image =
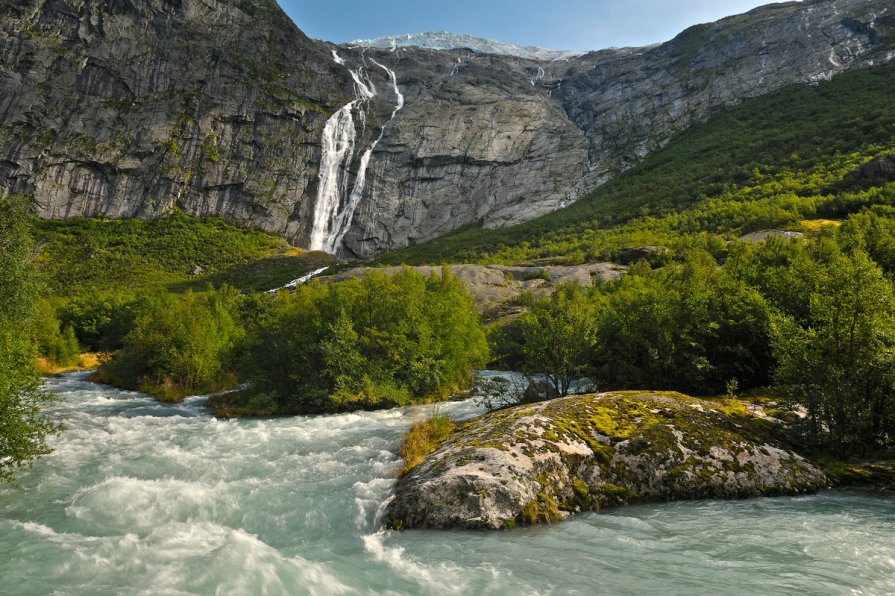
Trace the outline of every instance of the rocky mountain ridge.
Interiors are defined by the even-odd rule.
[[[391,35],[370,39],[355,40],[346,45],[394,50],[400,47],[413,47],[440,50],[449,50],[466,49],[479,53],[514,56],[538,60],[564,60],[580,56],[586,53],[581,51],[556,50],[537,46],[521,46],[466,34],[457,34],[444,31],[431,31],[415,34]]]
[[[895,59],[895,9],[885,0],[829,0],[771,5],[717,23],[693,27],[668,43],[649,48],[605,50],[558,62],[457,50],[341,48],[305,37],[272,0],[114,0],[1,0],[0,5],[0,192],[30,194],[41,217],[156,217],[176,206],[192,216],[216,215],[282,235],[298,246],[309,246],[322,217],[341,222],[324,225],[326,233],[341,230],[335,250],[363,258],[430,239],[473,223],[497,228],[536,217],[573,202],[617,172],[629,168],[679,132],[724,107],[793,83],[812,84],[850,68],[871,66]],[[324,194],[338,203],[321,212]]]

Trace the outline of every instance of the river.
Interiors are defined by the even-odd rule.
[[[52,415],[65,421],[68,429],[52,441],[56,451],[19,476],[21,487],[0,487],[0,593],[6,595],[101,594],[512,594],[895,594],[895,500],[865,493],[829,492],[816,496],[731,502],[694,502],[636,506],[598,514],[584,514],[557,525],[491,533],[424,531],[398,533],[381,530],[378,518],[394,484],[399,440],[413,421],[431,412],[431,407],[320,417],[225,421],[211,417],[197,397],[172,407],[143,396],[89,383],[82,372],[46,381],[61,400],[49,407]],[[477,414],[478,407],[470,401],[439,405],[441,411],[461,418]]]

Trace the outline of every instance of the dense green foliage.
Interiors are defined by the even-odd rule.
[[[872,157],[895,148],[895,64],[847,73],[815,86],[795,85],[724,111],[676,136],[664,149],[652,153],[640,165],[620,175],[570,207],[528,223],[503,230],[486,230],[473,226],[434,241],[386,255],[380,262],[417,264],[450,262],[519,263],[543,258],[570,263],[614,258],[622,248],[649,245],[676,247],[701,246],[716,254],[724,249],[724,239],[766,227],[797,226],[802,219],[814,217],[843,217],[870,205],[895,205],[895,185],[869,189],[843,180],[846,173]]]
[[[503,357],[502,365],[530,375],[544,374],[555,395],[567,395],[572,381],[590,374],[592,367],[588,364],[596,345],[599,326],[605,315],[606,305],[597,293],[585,291],[578,286],[562,286],[549,297],[539,300],[532,297],[533,303],[530,310],[513,323],[493,333],[493,338],[499,347],[496,351]]]
[[[327,285],[313,283],[301,286],[292,294],[282,294],[249,330],[243,365],[243,376],[252,386],[251,392],[259,403],[265,399],[275,402],[279,411],[300,412],[320,412],[401,405],[416,401],[442,398],[470,382],[473,369],[487,361],[487,342],[472,301],[464,286],[447,271],[427,278],[408,269],[393,276],[372,272],[362,279]]]
[[[810,294],[806,320],[800,323],[795,316],[781,316],[776,325],[774,347],[779,360],[778,381],[788,386],[799,399],[807,404],[815,439],[822,425],[828,430],[833,443],[842,449],[871,446],[891,447],[895,442],[895,291],[878,266],[860,249],[848,254],[833,253],[817,278],[815,291]]]
[[[34,263],[35,249],[31,234],[30,219],[24,199],[15,197],[0,198],[0,481],[12,481],[14,472],[29,465],[35,458],[50,451],[45,439],[58,428],[41,414],[41,404],[47,397],[38,390],[39,378],[34,367],[36,353],[33,340],[34,306],[38,296],[38,288]]]
[[[761,295],[730,275],[704,252],[688,255],[686,261],[654,271],[636,269],[619,283],[608,289],[610,307],[602,325],[596,361],[599,377],[616,388],[636,388],[651,387],[676,390],[703,395],[720,393],[731,380],[748,387],[764,384],[768,379],[770,365],[769,348],[769,310]]]
[[[69,366],[76,364],[80,353],[80,347],[74,329],[71,325],[61,325],[54,308],[47,300],[41,300],[37,305],[32,333],[39,355],[56,365]]]
[[[173,400],[189,395],[218,391],[246,381],[248,387],[237,393],[217,397],[210,403],[221,415],[262,415],[374,408],[442,398],[470,382],[472,370],[487,361],[487,340],[466,288],[449,273],[427,278],[408,270],[392,276],[372,272],[361,279],[326,285],[312,283],[278,295],[240,294],[231,288],[208,288],[203,292],[155,292],[117,301],[71,300],[61,312],[81,331],[86,345],[117,350],[101,367],[94,379]]]
[[[548,374],[548,379],[590,375],[602,389],[675,390],[704,395],[759,388],[776,381],[779,389],[807,407],[811,431],[807,439],[814,444],[852,451],[892,447],[895,431],[895,287],[885,271],[869,254],[888,255],[887,247],[895,246],[895,220],[862,213],[827,231],[813,243],[772,238],[760,245],[736,244],[722,267],[706,252],[692,251],[673,263],[653,271],[645,262],[633,267],[622,280],[589,289],[572,286],[561,289],[556,296],[536,300],[530,311],[494,334],[496,353],[505,355],[507,366],[528,372]],[[565,343],[577,341],[576,349],[568,349]]]
[[[94,352],[110,352],[120,349],[123,345],[124,339],[133,324],[135,316],[136,299],[133,294],[125,293],[108,292],[94,296],[80,296],[66,301],[62,307],[58,309],[58,316],[62,325],[73,329],[82,348]]]
[[[135,313],[131,329],[124,338],[122,348],[100,369],[99,378],[119,386],[143,391],[164,399],[176,399],[184,396],[223,389],[235,384],[231,360],[244,332],[235,315],[240,296],[229,288],[201,293],[187,292],[181,295],[160,293],[142,296],[133,308]]]
[[[598,386],[615,389],[646,388],[708,395],[720,393],[731,381],[751,387],[767,383],[770,370],[770,310],[760,293],[721,269],[709,255],[695,252],[683,261],[655,270],[641,264],[620,281],[590,289],[566,286],[550,297],[538,300],[529,312],[495,335],[498,353],[510,354],[509,365],[526,373],[544,373],[560,395],[566,393],[572,379],[589,376],[598,380]]]
[[[37,232],[43,242],[41,266],[45,269],[55,295],[93,298],[111,293],[113,301],[119,293],[167,288],[176,291],[188,289],[201,290],[209,283],[217,287],[228,285],[247,290],[263,291],[280,286],[319,266],[323,256],[301,254],[294,251],[280,238],[260,232],[238,228],[220,219],[195,219],[176,211],[168,216],[155,220],[111,220],[81,219],[37,222]]]

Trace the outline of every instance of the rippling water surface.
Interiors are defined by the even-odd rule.
[[[833,492],[811,497],[730,502],[698,502],[630,507],[603,514],[585,514],[558,525],[486,534],[450,532],[385,532],[377,520],[393,486],[399,440],[411,423],[432,410],[425,408],[323,417],[221,422],[208,415],[198,397],[173,407],[142,396],[88,383],[82,373],[49,380],[49,387],[63,398],[52,410],[69,428],[54,441],[56,451],[20,477],[22,488],[0,487],[0,593],[7,594],[612,594],[895,594],[895,501],[876,496]],[[458,417],[479,412],[472,402],[445,404],[440,409]]]

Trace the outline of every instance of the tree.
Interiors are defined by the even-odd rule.
[[[447,397],[455,390],[470,384],[473,370],[488,361],[487,341],[472,300],[465,287],[448,271],[427,277],[408,269],[390,275],[374,271],[359,279],[324,285],[316,282],[300,286],[292,293],[280,293],[271,308],[249,329],[241,368],[252,393],[272,396],[282,413],[313,413],[365,408],[380,408]]]
[[[49,397],[39,389],[39,379],[35,367],[35,347],[32,338],[34,319],[34,308],[38,295],[38,286],[34,264],[35,250],[30,231],[30,217],[25,199],[20,197],[0,197],[0,481],[12,482],[15,471],[29,466],[34,459],[51,451],[46,439],[60,428],[41,413],[41,407]]]
[[[176,400],[186,395],[223,389],[233,384],[235,380],[232,374],[231,358],[244,333],[234,314],[239,300],[238,292],[226,286],[217,290],[210,289],[203,293],[188,292],[178,295],[165,292],[142,297],[134,308],[135,316],[133,327],[124,339],[124,345],[101,370],[104,379],[117,385],[150,393],[160,398]]]
[[[572,381],[589,373],[591,356],[596,342],[598,325],[605,304],[600,294],[587,292],[578,285],[560,286],[550,297],[536,302],[529,313],[522,316],[517,322],[517,340],[519,344],[519,364],[523,372],[529,374],[543,374],[557,395],[564,396],[568,394]]]
[[[805,325],[788,316],[779,317],[774,326],[774,348],[779,364],[776,374],[778,382],[790,387],[797,397],[805,401],[816,439],[821,428],[827,427],[831,441],[839,450],[860,449],[876,446],[890,446],[895,436],[895,318],[895,293],[879,267],[860,249],[849,255],[836,255],[820,281],[818,289],[810,298],[810,321]]]
[[[667,389],[706,395],[720,393],[733,379],[744,386],[755,386],[767,381],[770,364],[770,312],[766,303],[758,292],[720,269],[709,254],[698,252],[689,255],[684,263],[671,265],[655,271],[634,268],[609,295],[609,310],[600,329],[598,360],[600,377],[611,387]]]

